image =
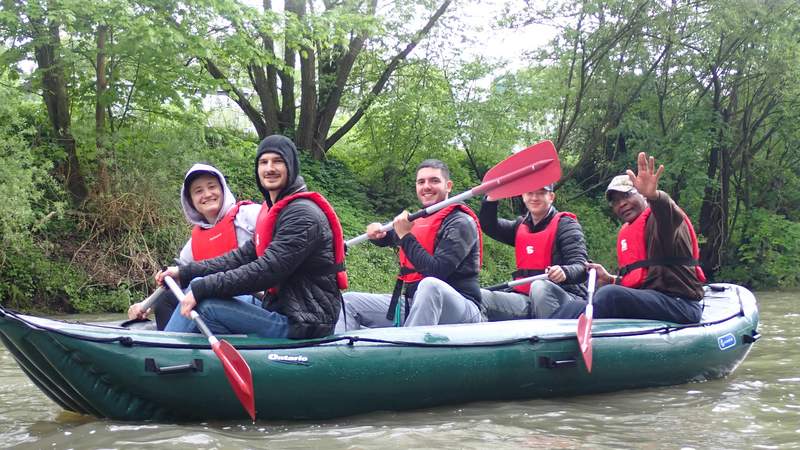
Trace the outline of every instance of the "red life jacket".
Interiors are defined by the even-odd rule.
[[[412,222],[412,228],[410,232],[427,252],[432,255],[434,254],[436,237],[442,222],[453,210],[458,209],[468,214],[476,222],[479,242],[479,260],[482,265],[482,234],[478,218],[470,208],[463,204],[456,203],[428,216],[420,218]],[[406,283],[411,283],[419,281],[424,278],[424,275],[416,271],[413,265],[401,248],[398,254],[401,270],[397,278]]]
[[[617,247],[618,266],[620,267],[621,283],[625,287],[638,288],[644,283],[647,276],[649,266],[660,265],[681,265],[694,266],[696,276],[700,282],[705,282],[706,278],[699,264],[699,248],[696,234],[691,222],[686,214],[683,214],[684,220],[688,228],[691,239],[692,257],[679,257],[656,259],[647,259],[646,236],[646,222],[652,212],[648,206],[633,222],[623,224],[618,234]]]
[[[235,204],[213,227],[206,229],[196,225],[192,228],[191,245],[193,259],[198,261],[215,258],[231,251],[237,248],[238,244],[234,222],[240,206],[244,205],[253,204],[249,201],[243,201]]]
[[[257,218],[254,239],[256,254],[260,257],[265,253],[273,237],[274,227],[280,213],[291,201],[302,198],[311,200],[318,205],[327,218],[332,231],[337,284],[340,289],[348,289],[348,280],[344,265],[345,253],[343,233],[341,225],[332,206],[322,195],[316,192],[300,192],[285,197],[274,204],[270,209],[265,201]],[[269,293],[274,295],[278,291],[277,287],[269,288]]]
[[[577,220],[575,214],[567,212],[558,212],[543,230],[536,232],[531,232],[528,226],[522,223],[517,227],[515,242],[516,264],[517,269],[513,274],[514,280],[544,273],[546,268],[552,264],[552,250],[555,243],[560,217],[565,216]],[[530,290],[530,282],[522,285],[514,286],[514,290],[527,295]]]

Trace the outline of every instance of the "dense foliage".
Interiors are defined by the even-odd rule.
[[[183,173],[195,161],[209,161],[223,170],[238,198],[260,200],[253,178],[253,152],[260,136],[278,131],[293,137],[303,149],[303,172],[310,187],[325,193],[337,209],[348,237],[361,233],[366,223],[385,220],[417,203],[411,186],[417,162],[434,156],[450,163],[457,193],[477,184],[487,170],[510,153],[545,138],[555,142],[565,171],[557,191],[557,207],[577,213],[588,239],[590,258],[613,267],[616,223],[602,195],[609,178],[631,167],[639,150],[651,152],[667,169],[660,185],[688,212],[700,234],[703,266],[717,280],[729,280],[761,288],[797,287],[800,277],[793,268],[800,257],[800,135],[797,130],[800,42],[800,8],[794,1],[708,0],[695,1],[571,0],[542,3],[507,1],[501,15],[486,18],[486,26],[522,30],[540,27],[557,30],[553,41],[506,61],[464,51],[480,37],[463,18],[482,2],[413,0],[333,2],[286,0],[283,10],[266,1],[209,0],[198,2],[127,0],[88,2],[84,0],[0,1],[0,187],[8,200],[0,203],[0,303],[16,308],[55,311],[121,311],[152,288],[151,273],[174,257],[190,231],[179,210],[178,193]],[[397,266],[391,251],[364,245],[351,249],[347,259],[353,289],[387,291]],[[513,267],[513,250],[487,239],[482,280],[487,284],[504,280]],[[520,213],[518,202],[504,201],[502,211],[508,218]]]

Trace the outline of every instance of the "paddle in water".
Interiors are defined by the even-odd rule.
[[[510,156],[496,165],[486,173],[481,184],[469,190],[409,215],[407,220],[412,221],[420,217],[424,217],[455,203],[462,202],[477,195],[488,194],[495,200],[511,197],[535,190],[559,180],[561,176],[561,168],[556,150],[551,141],[543,141]],[[366,233],[345,242],[348,247],[367,241],[368,237]],[[392,221],[381,226],[381,231],[385,232],[392,229]]]
[[[217,339],[209,329],[196,311],[192,310],[191,317],[201,331],[207,338],[212,349],[221,362],[226,376],[235,394],[253,421],[255,421],[255,403],[253,383],[251,369],[240,353],[227,341]],[[163,279],[180,302],[185,296],[173,278],[168,276]]]
[[[593,268],[589,270],[587,292],[587,305],[584,313],[579,316],[577,328],[577,338],[582,355],[588,372],[591,372],[592,366],[592,337],[591,333],[593,313],[593,307],[592,302],[596,281],[596,269]]]

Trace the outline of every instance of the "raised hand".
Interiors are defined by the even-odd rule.
[[[659,179],[664,170],[664,166],[660,165],[656,171],[655,166],[655,159],[651,155],[649,158],[645,152],[638,153],[638,173],[636,174],[631,170],[627,170],[627,173],[638,192],[646,198],[650,199],[655,198]]]

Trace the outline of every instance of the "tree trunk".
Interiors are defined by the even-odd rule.
[[[712,71],[713,95],[712,109],[718,114],[714,126],[714,133],[716,140],[710,152],[707,173],[709,181],[705,189],[701,209],[699,226],[700,232],[705,238],[705,242],[701,246],[701,265],[706,273],[710,276],[720,268],[723,262],[722,253],[725,249],[728,232],[728,208],[731,166],[729,145],[726,140],[726,129],[730,126],[733,104],[726,108],[722,106],[722,84],[716,69]]]
[[[265,124],[265,133],[268,135],[278,132],[280,128],[278,113],[279,105],[277,99],[277,86],[275,73],[275,69],[272,65],[268,64],[266,68],[256,63],[251,63],[248,67],[248,72],[252,83],[261,103],[261,111]],[[263,50],[272,57],[275,57],[274,43],[271,37],[266,34],[262,34],[261,38]],[[264,0],[263,5],[264,11],[270,11],[272,7],[270,0]]]
[[[346,50],[342,47],[338,47],[339,53],[335,53],[325,65],[321,65],[320,73],[323,68],[328,69],[320,74],[319,88],[320,104],[325,103],[318,110],[316,134],[315,139],[321,143],[325,143],[336,113],[340,104],[347,80],[351,72],[357,57],[363,48],[367,38],[366,31],[353,35]],[[374,16],[377,5],[377,0],[370,0],[367,9],[367,15]],[[323,76],[332,81],[323,84]],[[327,151],[327,146],[322,151]]]
[[[277,71],[281,86],[281,109],[279,115],[279,126],[282,133],[289,136],[294,137],[295,133],[295,106],[294,83],[294,77],[291,71],[294,67],[296,62],[296,51],[285,45],[284,54],[284,64],[289,69]]]
[[[327,151],[353,127],[361,118],[374,100],[382,91],[393,73],[399,66],[400,62],[404,60],[419,43],[430,31],[439,19],[446,11],[452,0],[445,0],[427,22],[415,35],[409,43],[401,52],[394,56],[382,73],[370,92],[361,103],[361,104],[349,119],[329,137],[327,136],[318,135],[318,138],[322,144],[323,151]],[[335,106],[334,113],[338,108],[338,102]]]
[[[315,55],[312,49],[305,48],[300,57],[301,75],[301,93],[300,114],[297,129],[295,136],[295,142],[299,148],[309,150],[314,158],[318,160],[324,158],[325,153],[319,142],[315,138],[317,102],[317,95],[315,77],[316,67]]]
[[[248,100],[246,94],[231,83],[227,77],[215,63],[207,58],[203,60],[206,68],[211,76],[222,83],[222,87],[228,96],[236,103],[245,114],[253,125],[260,139],[269,135],[267,126],[261,114]]]
[[[59,164],[58,170],[63,176],[73,204],[77,206],[84,202],[88,194],[88,190],[80,169],[79,161],[77,157],[75,140],[71,132],[71,119],[69,107],[69,100],[64,73],[58,54],[60,48],[59,23],[54,21],[45,24],[44,19],[39,19],[34,25],[35,59],[42,76],[42,91],[48,114],[58,145],[62,147],[66,154],[65,160]]]
[[[107,89],[106,68],[106,42],[109,28],[105,25],[100,25],[97,30],[96,76],[95,119],[95,133],[96,151],[98,167],[97,184],[99,191],[104,193],[109,191],[110,185],[110,176],[108,172],[107,157],[105,149],[105,107],[103,98]]]
[[[294,139],[298,148],[310,151],[315,159],[322,159],[324,152],[314,140],[316,125],[317,97],[316,72],[316,49],[306,46],[301,49],[300,56],[300,68],[301,76],[300,89],[301,93],[300,114]],[[293,13],[302,21],[306,13],[305,1],[290,0],[286,2],[286,10]]]
[[[275,92],[271,86],[264,68],[256,64],[251,64],[248,69],[252,84],[258,95],[261,105],[261,112],[264,122],[264,132],[265,136],[273,134],[278,130],[277,102],[275,98]]]

